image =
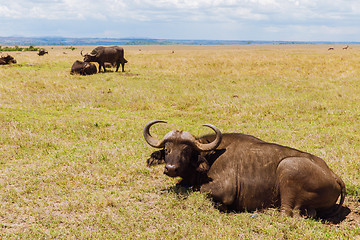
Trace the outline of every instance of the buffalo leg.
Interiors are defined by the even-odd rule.
[[[218,183],[215,181],[213,181],[208,183],[201,186],[200,192],[207,193],[212,197],[214,201],[219,202],[225,205],[225,206],[229,206],[233,204],[235,199],[235,197],[232,193],[234,192],[232,184],[225,185],[222,183]]]
[[[99,74],[101,72],[101,68],[105,69],[104,70],[104,72],[106,72],[105,65],[105,63],[103,63],[99,62]]]
[[[116,67],[116,71],[117,73],[120,66],[120,64],[121,64],[122,68],[122,72],[126,72],[124,71],[124,67],[125,63],[124,63],[119,63],[121,62],[117,63]]]
[[[299,211],[309,209],[313,209],[311,212],[318,209],[328,209],[334,206],[341,192],[341,189],[333,175],[328,172],[323,171],[323,167],[312,160],[304,157],[290,157],[281,161],[277,169],[277,179],[280,192],[281,206],[281,210],[287,215],[292,216],[294,210]]]

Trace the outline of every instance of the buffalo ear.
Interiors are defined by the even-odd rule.
[[[204,157],[200,155],[199,154],[198,159],[196,171],[206,173],[209,169],[210,167],[208,162],[205,157]]]
[[[147,166],[150,166],[148,167],[155,165],[157,165],[165,163],[165,150],[164,149],[157,151],[153,152],[150,156],[151,157],[147,159]]]

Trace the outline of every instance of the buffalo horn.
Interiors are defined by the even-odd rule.
[[[215,131],[216,135],[216,136],[215,140],[209,143],[205,144],[200,143],[199,141],[195,141],[195,144],[197,148],[201,151],[209,151],[213,150],[218,147],[221,142],[222,138],[222,134],[220,130],[215,126],[210,124],[204,124],[203,126],[209,127],[210,128]]]
[[[195,144],[196,148],[200,151],[210,151],[218,147],[221,142],[222,138],[222,134],[220,130],[215,126],[210,124],[206,124],[202,126],[204,126],[208,127],[215,131],[216,135],[216,136],[215,140],[209,143],[205,144],[203,144],[193,138],[189,133],[185,132],[182,133],[182,138],[192,141]],[[151,126],[157,123],[166,123],[166,121],[158,120],[153,120],[146,124],[143,131],[143,135],[147,143],[151,146],[157,148],[163,148],[165,140],[173,134],[173,131],[168,133],[165,137],[161,140],[160,141],[154,138],[150,135],[149,130]]]
[[[162,140],[160,141],[156,139],[150,135],[149,130],[151,126],[157,123],[166,123],[166,121],[158,120],[155,120],[148,122],[145,126],[143,131],[143,135],[147,143],[151,146],[155,148],[160,148],[164,147],[164,141]]]
[[[85,57],[84,56],[82,52],[84,51],[82,50],[81,50],[81,56]]]

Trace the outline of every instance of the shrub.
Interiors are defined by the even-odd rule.
[[[26,48],[27,47],[20,47],[15,45],[14,47],[1,47],[0,45],[0,51],[6,52],[15,51],[37,51],[40,49],[33,46],[32,45]]]

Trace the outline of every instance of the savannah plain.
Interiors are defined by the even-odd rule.
[[[71,64],[76,60],[83,60],[79,51],[90,52],[95,46],[77,47],[73,50],[66,46],[45,46],[50,54],[40,57],[34,52],[9,52],[19,63],[0,67],[0,239],[360,239],[360,45],[354,45],[344,51],[340,45],[334,45],[335,50],[328,52],[328,45],[235,45],[231,46],[124,46],[126,60],[125,73],[112,71],[88,76],[70,75]],[[326,221],[301,217],[288,218],[274,208],[252,213],[222,212],[205,194],[175,186],[179,179],[171,179],[163,174],[163,165],[147,168],[146,159],[154,150],[143,140],[142,131],[145,124],[154,119],[166,120],[169,124],[157,124],[151,130],[152,135],[159,139],[173,129],[185,130],[197,136],[212,132],[201,124],[214,124],[223,132],[240,132],[253,135],[263,140],[299,149],[323,158],[333,171],[343,179],[347,188],[347,197],[340,217]]]

